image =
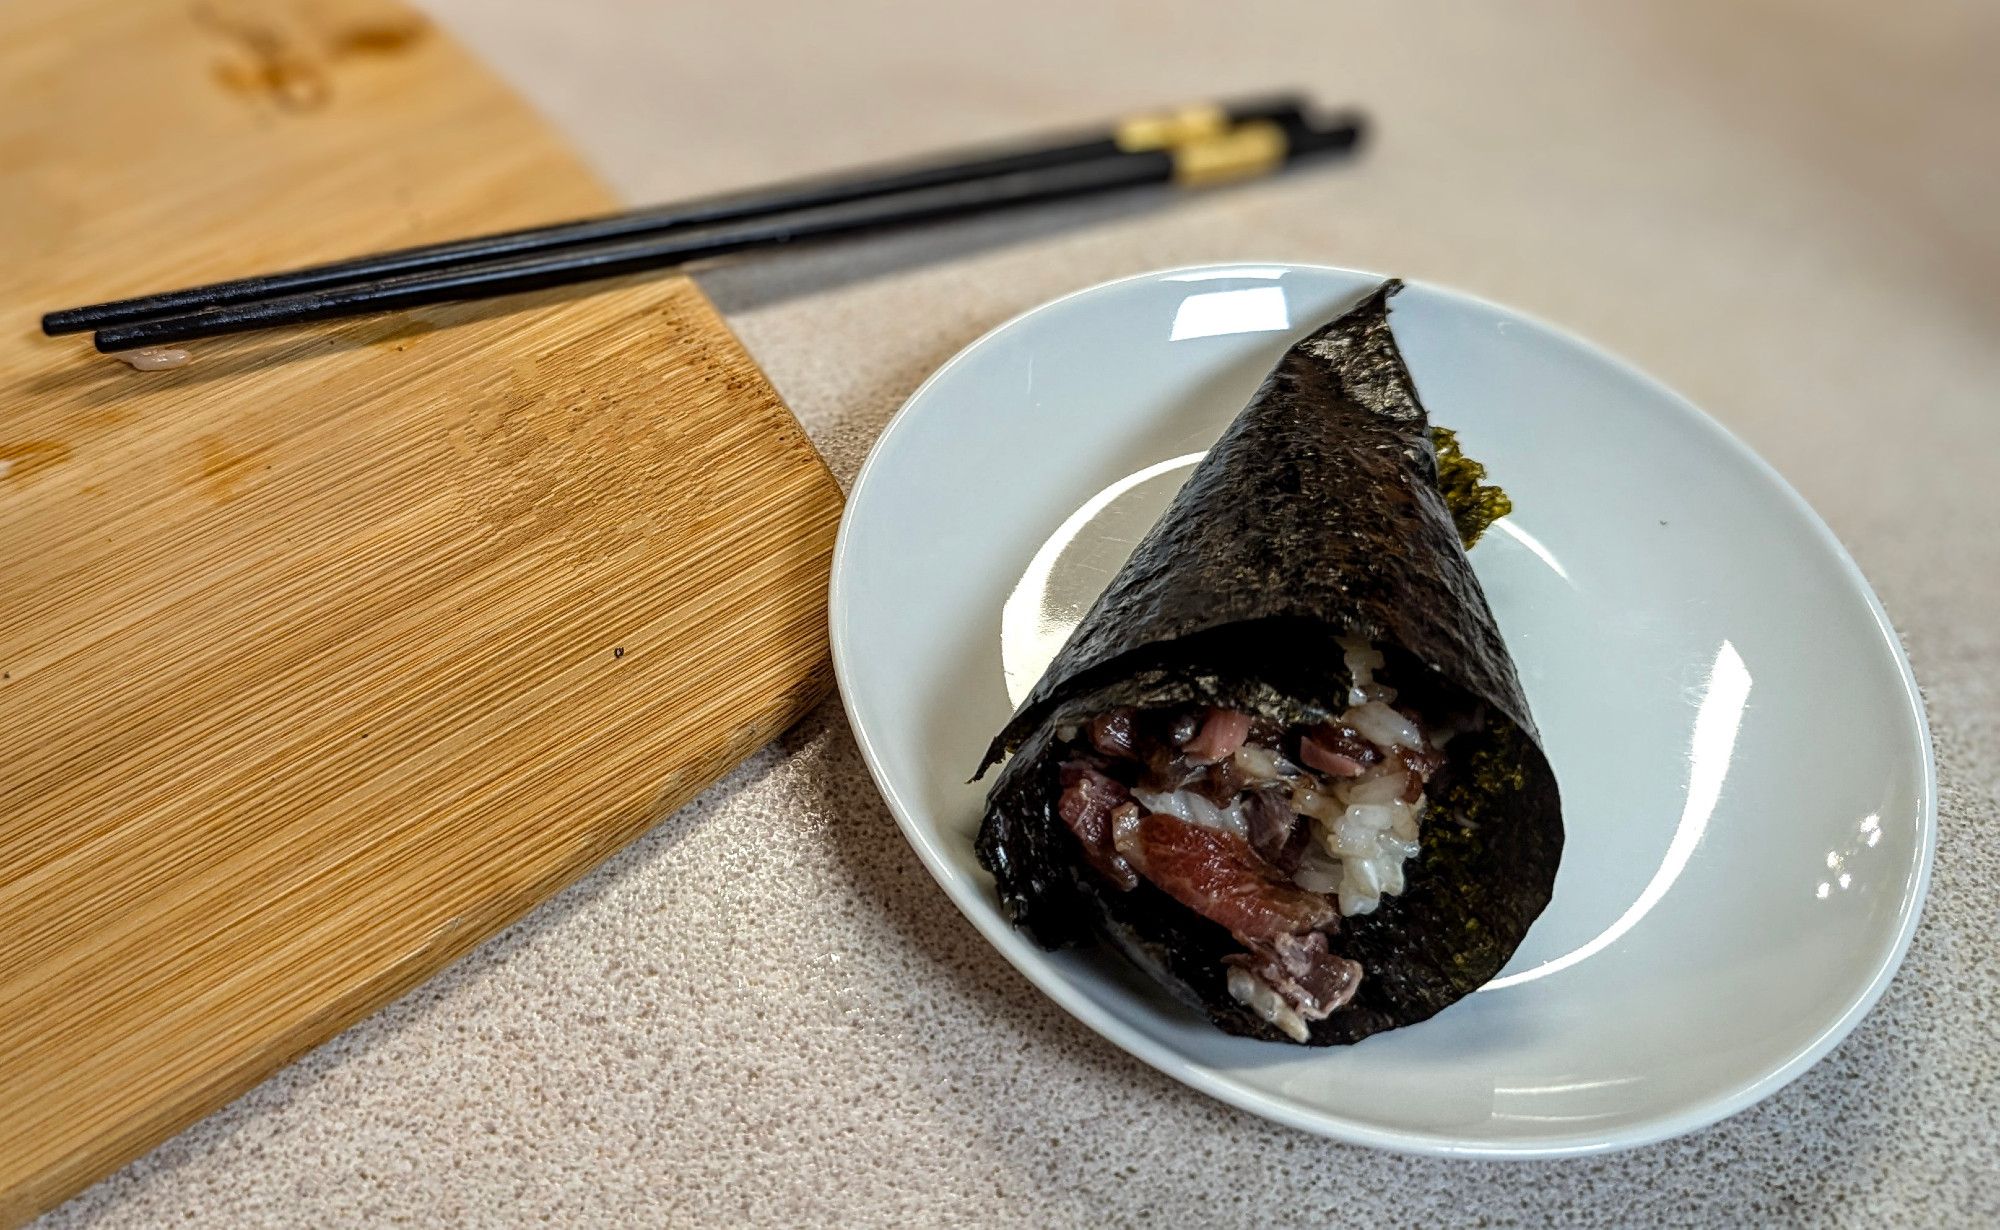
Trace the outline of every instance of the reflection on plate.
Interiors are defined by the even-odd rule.
[[[856,734],[899,823],[947,892],[1005,956],[1055,999],[1118,1045],[1196,1087],[1270,1118],[1359,1143],[1431,1153],[1543,1157],[1624,1147],[1698,1127],[1770,1093],[1833,1047],[1881,993],[1907,945],[1928,877],[1934,792],[1927,735],[1909,671],[1870,591],[1825,528],[1771,470],[1682,399],[1585,344],[1517,313],[1419,283],[1395,300],[1394,327],[1430,409],[1513,495],[1518,510],[1472,553],[1563,785],[1568,841],[1554,901],[1499,979],[1431,1021],[1335,1051],[1310,1051],[1222,1036],[1104,952],[1046,954],[1007,926],[969,849],[984,793],[963,778],[1062,640],[1285,346],[1377,282],[1375,275],[1301,266],[1233,266],[1148,275],[1084,291],[1023,316],[976,343],[925,384],[884,434],[851,495],[836,562],[831,609],[837,672]]]

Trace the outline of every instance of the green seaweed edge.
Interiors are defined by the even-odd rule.
[[[1437,485],[1463,544],[1468,551],[1492,524],[1512,511],[1513,507],[1510,497],[1499,486],[1486,484],[1486,466],[1462,453],[1455,430],[1432,425],[1430,433],[1436,455]]]

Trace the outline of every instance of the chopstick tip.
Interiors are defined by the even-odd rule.
[[[40,319],[40,328],[45,336],[56,336],[80,331],[84,326],[76,322],[77,309],[65,309],[44,313]]]

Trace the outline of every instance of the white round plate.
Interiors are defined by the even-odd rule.
[[[1911,673],[1876,598],[1829,530],[1773,470],[1683,398],[1588,344],[1522,314],[1441,288],[1414,283],[1393,301],[1392,325],[1429,410],[1512,496],[1517,510],[1470,554],[1518,668],[1562,788],[1567,840],[1552,902],[1500,978],[1431,1020],[1346,1047],[1317,1050],[1224,1036],[1106,951],[1046,953],[1008,925],[972,849],[985,788],[965,779],[1072,625],[1282,352],[1380,281],[1379,274],[1273,264],[1180,269],[1108,283],[1047,304],[987,334],[925,382],[884,432],[853,488],[837,546],[830,611],[837,679],[860,747],[907,838],[954,901],[1006,958],[1065,1008],[1119,1046],[1174,1077],[1247,1111],[1350,1142],[1420,1153],[1491,1157],[1553,1157],[1628,1148],[1707,1125],[1772,1093],[1830,1050],[1880,996],[1907,948],[1927,885],[1934,835],[1934,776],[1927,730]]]

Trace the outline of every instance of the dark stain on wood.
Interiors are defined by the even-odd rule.
[[[286,110],[309,111],[325,106],[332,96],[330,68],[335,61],[351,58],[379,58],[402,55],[424,38],[430,27],[420,16],[387,12],[334,21],[304,9],[311,28],[290,28],[298,24],[274,21],[268,14],[231,0],[207,0],[192,10],[197,23],[235,44],[237,54],[214,65],[215,80],[231,93],[267,98]]]
[[[407,350],[415,339],[436,331],[441,327],[433,321],[412,317],[391,321],[386,325],[377,328],[367,335],[367,344],[375,346],[389,346],[398,351]]]
[[[327,103],[331,89],[322,64],[291,34],[244,5],[213,0],[196,5],[191,13],[198,24],[235,44],[237,55],[214,65],[214,77],[224,88],[239,94],[265,96],[288,110],[313,110]]]
[[[333,30],[328,36],[329,52],[336,57],[352,55],[381,56],[400,54],[408,50],[428,32],[428,25],[422,18],[412,14],[403,15],[385,14],[372,19],[352,22]]]
[[[242,483],[261,466],[267,450],[261,448],[238,452],[219,436],[202,436],[197,442],[201,477],[211,496],[219,504],[240,496]]]
[[[0,445],[0,481],[17,481],[39,471],[68,461],[72,453],[71,447],[62,441],[47,439],[38,439]]]
[[[399,56],[420,42],[431,28],[421,16],[384,12],[335,21],[316,14],[316,10],[303,10],[309,26],[277,20],[237,0],[208,0],[193,7],[196,22],[236,45],[235,56],[215,63],[214,78],[228,92],[269,99],[285,110],[319,110],[334,94],[329,68],[338,60]]]

